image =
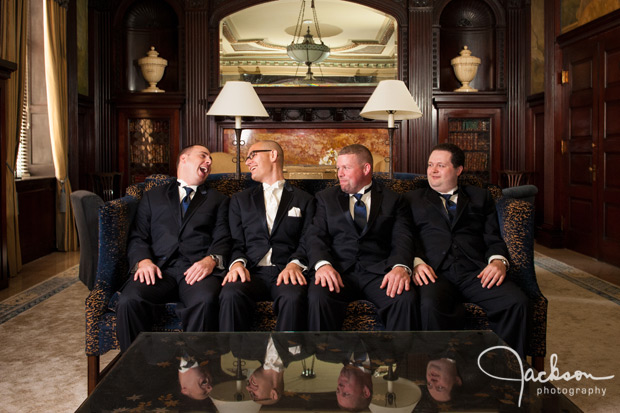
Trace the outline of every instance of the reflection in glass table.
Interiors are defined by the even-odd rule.
[[[77,412],[117,412],[128,411],[161,412],[287,412],[302,411],[325,412],[350,411],[391,412],[485,411],[510,412],[580,412],[578,408],[562,395],[549,390],[554,389],[551,384],[522,381],[523,373],[529,368],[491,331],[457,331],[451,332],[374,332],[286,333],[251,332],[245,333],[142,333],[110,371]]]

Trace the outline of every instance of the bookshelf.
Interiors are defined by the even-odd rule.
[[[465,173],[476,175],[486,182],[497,182],[497,176],[499,169],[501,139],[500,128],[500,119],[501,113],[499,109],[439,109],[438,141],[456,144],[465,152]]]

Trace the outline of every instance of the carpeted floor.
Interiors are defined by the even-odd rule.
[[[77,278],[77,266],[0,304],[0,412],[70,412],[75,410],[86,397],[86,358],[84,354],[84,301],[89,291]],[[536,254],[536,270],[541,289],[549,301],[548,322],[548,348],[545,371],[550,372],[549,357],[557,353],[556,366],[560,374],[582,371],[597,376],[620,375],[620,359],[616,355],[620,333],[620,288],[541,254]],[[614,412],[620,410],[620,377],[605,381],[554,381],[554,385],[566,392],[568,397],[586,412]],[[116,353],[106,355],[101,362],[105,365]],[[596,393],[589,395],[575,394],[583,389]]]

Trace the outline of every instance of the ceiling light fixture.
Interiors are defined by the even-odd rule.
[[[312,21],[304,19],[306,4],[306,0],[302,0],[300,11],[295,29],[293,40],[287,48],[287,54],[294,60],[300,63],[304,63],[308,66],[308,70],[306,74],[306,80],[313,80],[313,75],[311,68],[312,64],[317,64],[325,60],[330,55],[330,48],[324,44],[321,37],[318,19],[316,12],[315,4],[314,0],[311,0],[311,6],[313,17]],[[314,42],[313,36],[310,31],[310,23],[314,23],[316,34],[320,42],[320,44]],[[302,32],[304,24],[308,24],[307,31],[302,40]]]

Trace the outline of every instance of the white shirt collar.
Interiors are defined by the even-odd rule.
[[[274,190],[282,189],[284,185],[285,181],[286,180],[279,180],[270,185],[266,183],[262,183],[264,192],[265,191],[272,190],[276,191]]]
[[[176,178],[180,188],[188,187],[192,188],[194,192],[197,190],[198,185],[188,185],[184,180]]]

